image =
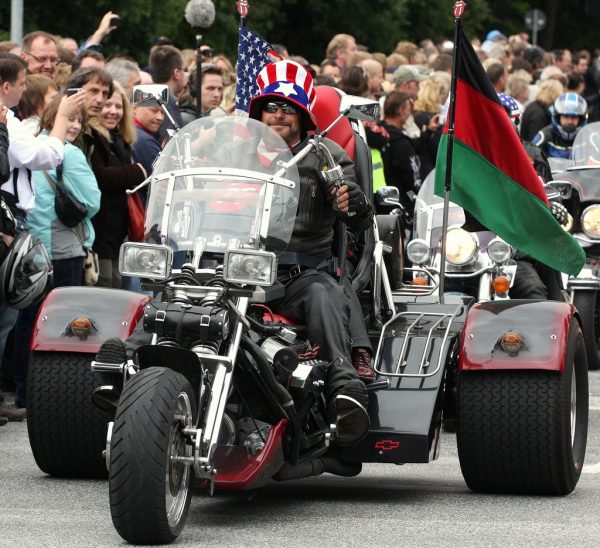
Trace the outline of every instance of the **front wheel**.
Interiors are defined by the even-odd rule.
[[[116,414],[110,445],[109,492],[112,519],[117,532],[127,541],[134,544],[163,544],[173,541],[183,529],[191,500],[192,468],[180,462],[179,458],[192,456],[192,447],[182,432],[185,426],[193,424],[196,414],[196,402],[192,387],[184,376],[170,369],[153,367],[141,371],[132,377],[125,385]]]
[[[600,292],[596,291],[575,291],[573,297],[573,303],[577,309],[582,323],[583,334],[587,353],[588,367],[591,371],[600,369],[600,305],[599,307]]]
[[[531,370],[475,371],[462,372],[458,379],[458,421],[457,440],[460,465],[466,483],[473,491],[541,495],[566,495],[574,489],[580,476],[585,455],[588,423],[588,382],[586,356],[583,336],[577,320],[573,320],[570,327],[565,367],[563,372]]]

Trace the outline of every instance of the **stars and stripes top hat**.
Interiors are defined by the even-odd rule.
[[[316,97],[311,74],[302,66],[298,63],[290,60],[284,60],[265,65],[257,77],[259,92],[250,103],[248,112],[251,118],[260,119],[262,106],[265,101],[276,99],[283,100],[297,106],[304,121],[305,130],[316,130],[316,120],[311,111]]]

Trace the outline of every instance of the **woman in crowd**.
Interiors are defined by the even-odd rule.
[[[31,74],[26,77],[26,89],[18,105],[19,114],[22,120],[22,127],[26,128],[32,135],[37,135],[40,130],[40,121],[42,114],[46,108],[58,93],[59,89],[55,82],[47,76],[42,74]]]
[[[145,180],[148,174],[140,163],[132,163],[131,154],[131,145],[136,140],[136,135],[130,103],[122,87],[114,81],[114,93],[106,102],[100,117],[90,120],[94,145],[91,157],[91,164],[101,192],[100,212],[92,219],[96,233],[93,249],[98,253],[100,270],[97,286],[121,288],[121,278],[118,268],[119,249],[128,232],[128,208],[126,190],[133,188]]]
[[[82,108],[78,115],[69,119],[63,163],[52,171],[33,171],[33,180],[36,196],[35,208],[28,218],[31,232],[37,236],[45,246],[52,260],[54,272],[54,287],[81,285],[83,269],[84,248],[92,248],[95,234],[91,219],[98,212],[100,205],[100,192],[94,175],[81,150],[72,144],[81,132],[86,123],[86,111]],[[86,218],[78,225],[72,228],[67,227],[58,219],[55,209],[56,182],[61,177],[66,191],[84,205],[88,212]],[[42,114],[40,138],[46,138],[52,129],[62,96],[56,96]]]
[[[82,151],[71,143],[79,136],[86,118],[84,106],[79,112],[68,119],[63,161],[56,169],[45,171],[32,171],[32,181],[35,191],[35,208],[28,216],[29,230],[42,241],[51,259],[53,267],[53,287],[78,286],[82,283],[85,248],[91,247],[94,237],[94,230],[90,220],[98,210],[100,203],[100,193],[93,173],[88,164]],[[25,407],[26,403],[26,378],[30,341],[40,302],[20,311],[15,328],[14,374],[17,387],[17,405]],[[58,219],[55,208],[56,184],[57,179],[62,177],[62,182],[67,192],[80,202],[87,210],[87,217],[73,229],[66,226]],[[43,112],[40,122],[41,133],[39,138],[46,139],[52,130],[63,95],[57,95]]]
[[[521,138],[525,141],[531,141],[537,132],[547,125],[551,124],[551,115],[550,108],[558,97],[564,93],[564,88],[560,81],[550,78],[540,83],[536,99],[529,104],[526,108],[523,115],[521,125]]]

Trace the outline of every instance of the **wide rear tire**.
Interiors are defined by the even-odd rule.
[[[588,385],[586,355],[582,332],[577,322],[573,321],[570,328],[566,362],[564,372],[546,371],[470,371],[460,373],[458,380],[458,422],[457,436],[458,452],[462,473],[469,488],[479,492],[548,495],[565,495],[573,491],[579,479],[585,455],[588,419]]]
[[[89,365],[93,359],[93,354],[54,352],[32,352],[29,366],[27,392],[28,405],[27,410],[27,424],[30,444],[36,463],[43,472],[54,476],[80,478],[107,478],[106,464],[102,456],[106,441],[107,424],[111,420],[111,416],[95,407],[90,399],[95,385],[95,379]]]
[[[577,309],[581,320],[587,355],[588,365],[588,370],[600,370],[600,292],[596,291],[575,291],[573,298],[573,303]]]
[[[192,456],[192,446],[187,443],[181,432],[184,426],[182,417],[188,416],[192,422],[196,416],[196,400],[191,386],[184,376],[169,369],[153,367],[143,370],[132,377],[125,385],[117,411],[111,437],[109,477],[110,505],[113,524],[123,539],[134,544],[163,544],[173,541],[181,532],[185,524],[191,500],[192,467],[176,463],[176,456]]]

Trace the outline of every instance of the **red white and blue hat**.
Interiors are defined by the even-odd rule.
[[[266,101],[275,99],[284,100],[298,107],[302,116],[306,130],[316,130],[316,120],[311,111],[316,97],[311,74],[302,66],[296,62],[287,60],[266,64],[257,77],[257,82],[260,92],[251,100],[248,111],[250,118],[260,119],[261,115],[262,104]]]

